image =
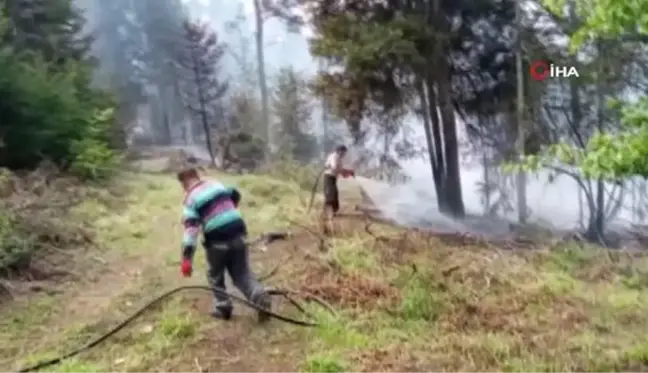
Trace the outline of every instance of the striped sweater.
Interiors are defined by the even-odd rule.
[[[183,217],[182,219],[184,228],[183,241],[183,256],[189,259],[193,256],[199,231],[201,227],[204,234],[219,229],[231,223],[241,220],[242,218],[240,213],[236,207],[240,198],[240,194],[235,188],[227,187],[220,183],[213,181],[203,180],[186,191],[185,198],[183,204]]]

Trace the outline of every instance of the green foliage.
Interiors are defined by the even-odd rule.
[[[648,177],[648,99],[644,97],[639,103],[627,106],[623,110],[622,122],[627,128],[618,134],[598,133],[591,139],[580,163],[582,169],[586,175],[590,176],[616,179],[628,176],[636,175]]]
[[[317,148],[317,138],[310,133],[312,126],[312,103],[309,96],[308,88],[302,76],[291,68],[282,68],[278,74],[273,100],[273,109],[276,121],[276,127],[280,136],[280,155],[289,157],[303,163],[311,161],[316,154]]]
[[[106,102],[101,102],[99,94],[79,84],[83,79],[84,69],[72,61],[53,72],[47,63],[41,61],[28,63],[15,56],[0,56],[0,114],[3,119],[0,128],[3,144],[0,150],[0,166],[16,169],[34,168],[43,160],[48,159],[63,167],[71,167],[83,176],[90,177],[98,177],[104,173],[97,170],[108,170],[115,162],[115,155],[109,147],[109,137],[112,120],[112,111]]]
[[[5,212],[0,212],[0,273],[15,266],[20,266],[30,259],[33,243],[28,236],[19,230],[14,218]]]
[[[543,159],[536,157],[527,158],[521,166],[528,168],[538,167],[545,161],[556,160],[579,168],[586,177],[617,179],[635,175],[648,177],[648,98],[642,97],[638,102],[627,104],[614,104],[620,106],[622,129],[616,133],[597,132],[589,140],[584,149],[576,149],[563,144],[556,145],[543,155]],[[640,39],[648,34],[648,0],[625,1],[619,0],[579,0],[574,3],[576,13],[582,20],[581,25],[571,38],[571,48],[574,53],[581,47],[593,41],[616,38]],[[561,0],[546,0],[545,5],[555,13],[562,14],[568,2]]]
[[[216,138],[216,143],[221,152],[220,157],[224,169],[236,168],[240,171],[247,170],[253,170],[260,166],[263,159],[265,146],[263,140],[243,130],[223,135]]]
[[[571,39],[572,49],[575,50],[586,42],[598,37],[612,38],[627,34],[648,34],[648,1],[644,0],[625,1],[623,0],[578,0],[573,3],[576,8],[576,12],[583,20],[582,24]],[[560,14],[564,13],[565,6],[572,3],[564,0],[545,0],[544,3],[549,9],[555,13]]]
[[[90,42],[80,34],[83,24],[79,13],[73,9],[71,0],[37,0],[29,2],[10,0],[1,4],[8,10],[8,19],[0,15],[0,115],[0,168],[27,170],[36,168],[44,161],[48,161],[83,178],[96,179],[107,177],[114,171],[119,160],[113,148],[113,102],[107,94],[91,87],[92,65],[88,63],[86,54]],[[65,245],[61,240],[63,228],[53,223],[59,215],[47,215],[46,210],[52,196],[43,197],[47,201],[35,210],[26,211],[23,206],[14,206],[10,197],[0,203],[0,273],[28,268],[32,256],[47,235],[40,231],[56,231],[56,242]],[[9,186],[3,196],[12,197],[14,189]],[[39,197],[42,193],[35,193],[29,197]],[[47,183],[48,192],[55,188]]]
[[[345,371],[344,362],[331,356],[325,355],[316,355],[308,358],[303,367],[302,371],[307,372],[313,372],[332,373],[341,372]]]
[[[57,65],[64,64],[70,59],[80,61],[87,59],[92,39],[83,33],[84,23],[84,17],[75,7],[74,0],[4,0],[1,5],[9,18],[8,31],[4,39],[10,42],[15,49],[24,54],[30,54]]]
[[[357,130],[357,123],[361,117],[370,115],[368,102],[379,104],[388,112],[404,103],[407,91],[405,86],[397,87],[397,83],[404,84],[400,79],[395,79],[400,74],[406,74],[414,69],[423,65],[425,60],[417,49],[417,41],[426,38],[433,40],[433,35],[428,33],[425,25],[410,18],[399,17],[389,22],[362,22],[353,15],[341,15],[324,19],[320,28],[320,36],[311,40],[311,53],[321,57],[343,61],[344,73],[321,73],[316,84],[316,92],[330,99],[333,105],[333,111],[339,118],[344,119],[351,125],[352,132]],[[394,69],[387,66],[399,66]]]
[[[279,160],[269,165],[269,174],[281,180],[290,181],[295,183],[302,189],[310,192],[317,177],[321,170],[320,166],[312,165],[304,165],[299,163],[292,159],[282,159],[284,160]]]
[[[109,140],[105,136],[111,130],[114,119],[112,108],[108,108],[103,110],[98,110],[92,118],[92,124],[87,127],[85,136],[80,139],[75,139],[71,141],[71,151],[75,156],[69,168],[76,174],[82,177],[90,179],[101,179],[109,176],[116,170],[120,160],[121,160],[109,145]]]
[[[437,319],[442,309],[443,301],[438,290],[426,279],[421,276],[418,276],[411,279],[403,291],[403,297],[401,305],[401,315],[404,319],[411,320],[421,320],[433,321]]]

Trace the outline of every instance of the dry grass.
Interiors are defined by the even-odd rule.
[[[311,264],[299,269],[300,273],[296,273],[297,283],[302,285],[297,289],[302,293],[319,297],[329,303],[342,307],[371,309],[378,304],[386,303],[395,305],[399,300],[399,295],[396,289],[381,278],[372,278],[356,273],[333,267],[320,264]]]
[[[91,201],[107,208],[120,209],[125,191],[116,185],[94,185],[84,184],[71,177],[63,177],[51,166],[44,165],[37,170],[19,175],[0,168],[0,290],[6,290],[0,294],[10,296],[0,298],[0,303],[12,296],[33,292],[56,292],[51,285],[57,281],[65,281],[78,276],[78,268],[86,272],[91,264],[84,260],[88,257],[78,255],[79,249],[100,249],[100,243],[96,240],[92,223],[98,217],[78,207]]]
[[[561,371],[648,370],[648,260],[645,256],[606,252],[566,244],[554,249],[523,250],[449,237],[438,237],[367,221],[351,212],[339,219],[334,237],[321,236],[315,217],[306,215],[308,194],[293,182],[248,175],[238,177],[220,176],[243,190],[243,212],[253,233],[288,227],[293,233],[291,240],[274,244],[265,252],[253,251],[253,266],[262,274],[280,264],[278,272],[267,283],[318,296],[336,308],[336,316],[313,304],[309,308],[323,326],[309,330],[275,322],[259,327],[247,309],[237,308],[232,322],[213,321],[206,314],[211,301],[208,294],[189,293],[163,304],[101,346],[53,369],[60,371],[417,371],[444,370],[479,371]],[[2,339],[14,341],[0,348],[0,368],[15,369],[20,364],[62,351],[99,334],[159,292],[187,282],[177,276],[179,191],[172,177],[161,175],[138,175],[128,180],[131,192],[126,209],[118,213],[90,200],[82,208],[102,216],[93,223],[97,240],[109,248],[99,253],[106,270],[69,286],[61,294],[37,296],[26,303],[18,301],[1,315]],[[188,282],[201,284],[202,254],[198,254],[196,277]],[[277,309],[297,317],[301,316],[288,306],[277,301]]]

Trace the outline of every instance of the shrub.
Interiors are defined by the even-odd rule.
[[[269,175],[273,176],[282,180],[293,182],[297,184],[304,190],[310,191],[312,188],[319,174],[322,170],[316,165],[308,164],[310,165],[304,165],[292,159],[283,159],[274,162],[267,166],[266,171]]]
[[[32,240],[26,233],[19,229],[13,216],[7,211],[3,209],[0,213],[0,275],[4,275],[6,271],[20,267],[25,267],[28,263],[30,259],[33,246]]]
[[[82,65],[72,63],[54,70],[48,64],[41,62],[27,62],[15,55],[5,53],[0,55],[0,115],[3,119],[0,123],[0,166],[12,169],[33,169],[45,158],[64,168],[70,168],[85,177],[98,177],[106,175],[104,171],[112,168],[117,160],[116,155],[110,148],[110,139],[112,116],[111,103],[102,92],[92,90],[85,86],[87,79],[84,75],[88,73]]]

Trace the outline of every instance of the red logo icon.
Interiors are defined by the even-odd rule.
[[[550,67],[548,63],[544,61],[532,61],[529,66],[529,71],[530,77],[534,80],[538,81],[542,81],[550,75]]]

